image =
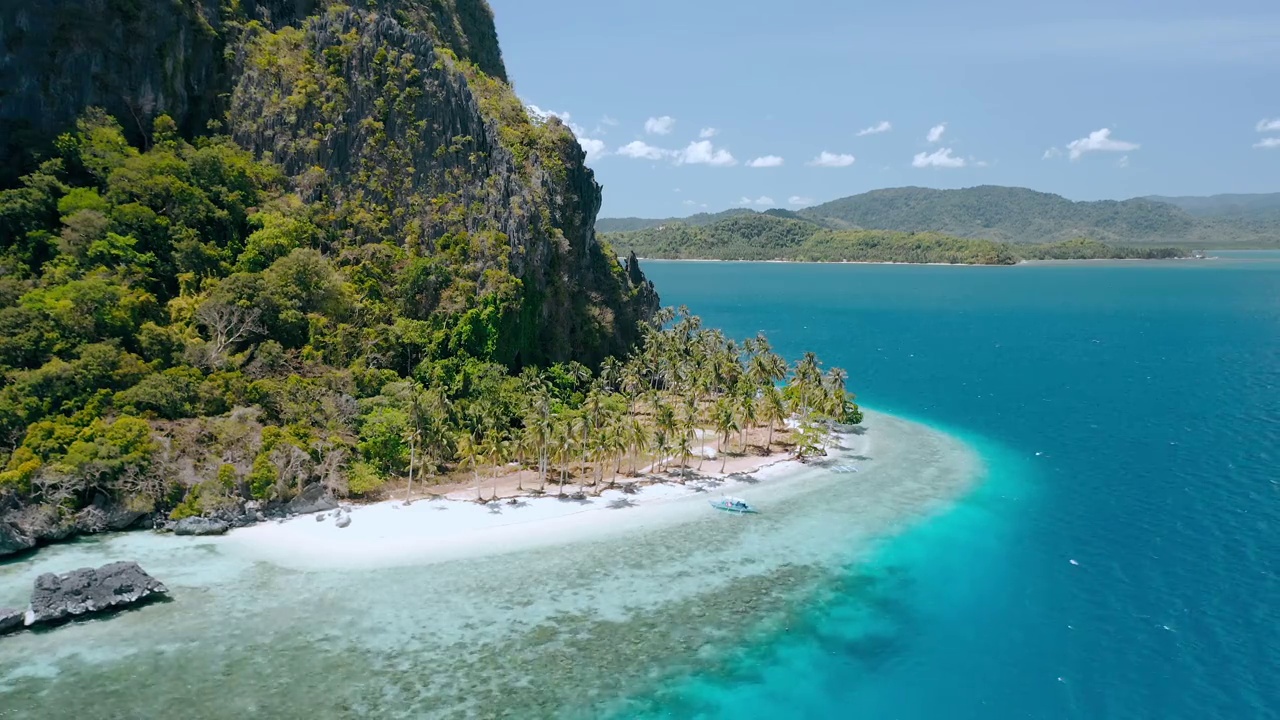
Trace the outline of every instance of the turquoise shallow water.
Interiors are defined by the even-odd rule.
[[[1037,718],[1280,718],[1280,267],[1280,253],[1249,253],[1202,263],[1131,263],[992,268],[649,262],[645,267],[667,304],[683,304],[732,337],[766,331],[778,350],[791,357],[808,348],[850,372],[850,383],[870,406],[930,422],[962,435],[983,453],[990,471],[986,481],[948,513],[882,545],[871,562],[851,566],[784,631],[744,640],[727,666],[674,678],[634,703],[648,717]]]

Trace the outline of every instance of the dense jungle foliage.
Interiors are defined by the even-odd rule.
[[[763,213],[735,214],[706,225],[666,224],[653,228],[605,235],[614,248],[648,258],[686,259],[892,262],[1007,265],[1022,261],[1044,259],[1167,258],[1184,256],[1184,250],[1156,247],[1118,247],[1084,239],[1042,244],[1018,244],[949,236],[938,233],[832,229],[806,219]]]

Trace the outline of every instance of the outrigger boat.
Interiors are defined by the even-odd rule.
[[[758,513],[758,510],[753,507],[744,500],[733,497],[724,497],[718,500],[709,500],[710,504],[716,509],[734,513],[751,514]]]

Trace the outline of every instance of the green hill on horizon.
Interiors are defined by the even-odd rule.
[[[633,231],[607,234],[602,237],[618,252],[646,258],[679,259],[820,261],[833,262],[883,262],[1009,265],[1028,260],[1138,258],[1151,259],[1179,257],[1186,253],[1177,249],[1152,245],[1120,247],[1080,238],[1050,243],[1017,244],[979,238],[964,238],[929,232],[832,228],[808,218],[753,212],[732,215],[712,223],[698,226],[675,222]]]
[[[826,228],[835,229],[941,233],[948,236],[1021,244],[1055,243],[1081,238],[1112,245],[1242,246],[1265,247],[1280,245],[1280,195],[1218,196],[1211,198],[1136,198],[1120,201],[1073,201],[1054,194],[1022,188],[987,185],[955,190],[903,187],[878,190],[835,200],[797,211],[769,210],[768,214],[802,218]],[[729,217],[762,214],[749,209],[740,208],[713,214],[703,213],[689,218],[597,220],[598,232],[636,231],[676,223],[698,228]]]

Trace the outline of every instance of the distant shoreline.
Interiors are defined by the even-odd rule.
[[[969,267],[1008,267],[1072,264],[1120,263],[1131,264],[1149,263],[1158,264],[1192,261],[1203,262],[1223,259],[1217,256],[1201,258],[1188,257],[1172,258],[1103,258],[1022,260],[1011,264],[989,263],[958,263],[887,261],[785,260],[778,259],[762,260],[701,258],[676,258],[642,257],[636,259],[642,262],[734,263],[833,265],[891,265],[914,266]]]

